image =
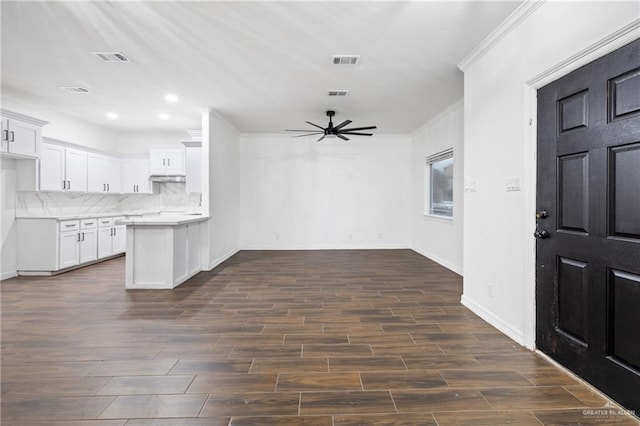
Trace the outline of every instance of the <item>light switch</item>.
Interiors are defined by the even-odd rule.
[[[506,190],[507,192],[516,191],[521,191],[521,180],[520,176],[516,176],[514,177],[510,177],[506,178]]]

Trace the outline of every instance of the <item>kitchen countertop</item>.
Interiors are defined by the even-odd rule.
[[[139,217],[145,217],[145,220],[155,218],[170,218],[169,222],[180,216],[194,217],[192,216],[202,217],[195,213],[177,212],[165,212],[153,211],[141,212],[125,212],[74,214],[62,215],[16,215],[16,219],[42,219],[65,220],[86,219],[91,218],[114,217],[128,217],[126,221],[131,221],[135,220]]]
[[[116,221],[118,224],[123,224],[131,226],[177,226],[209,219],[209,217],[198,214],[160,214],[162,215],[145,216]]]

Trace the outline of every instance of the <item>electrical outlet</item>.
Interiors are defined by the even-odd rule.
[[[489,283],[487,287],[487,293],[489,298],[493,298],[493,284]]]

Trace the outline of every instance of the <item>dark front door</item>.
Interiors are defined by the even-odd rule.
[[[537,221],[537,268],[536,273],[537,347],[629,409],[640,414],[640,39],[611,53],[538,90]]]

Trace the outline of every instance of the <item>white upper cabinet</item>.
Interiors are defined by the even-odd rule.
[[[150,177],[149,168],[149,160],[145,158],[146,159],[127,159],[123,160],[123,193],[150,193],[149,175]]]
[[[40,191],[62,191],[83,192],[87,191],[86,181],[87,175],[87,156],[86,152],[79,150],[62,146],[43,142],[41,147],[40,158]]]
[[[185,176],[185,154],[184,149],[151,149],[149,156],[150,174],[158,176],[158,175],[163,176],[167,175],[172,176]]]
[[[7,155],[24,158],[38,158],[39,154],[42,137],[42,126],[48,123],[43,121],[30,117],[4,110],[0,110],[1,132],[1,151],[3,155]]]
[[[122,193],[122,162],[120,159],[100,154],[89,153],[87,157],[87,186],[88,192],[101,193]]]

